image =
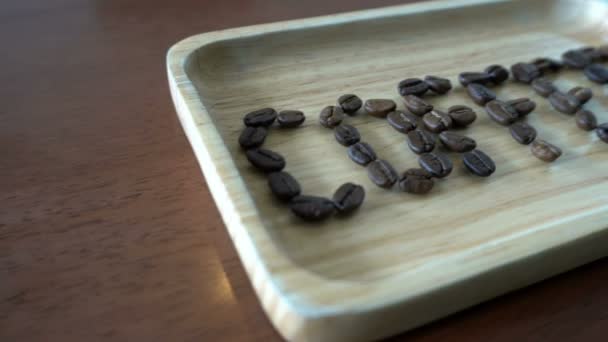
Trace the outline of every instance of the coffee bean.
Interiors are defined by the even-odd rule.
[[[608,123],[603,123],[596,128],[596,133],[597,135],[603,142],[608,143]]]
[[[484,71],[490,75],[492,79],[492,83],[496,84],[497,85],[501,84],[509,78],[509,72],[507,69],[500,65],[489,65]]]
[[[277,116],[277,112],[271,108],[263,108],[246,114],[243,120],[245,125],[255,127],[260,126],[264,126],[266,127],[271,125],[275,120]]]
[[[458,78],[460,83],[465,87],[471,84],[477,83],[478,84],[483,84],[483,85],[492,83],[494,79],[492,75],[486,72],[464,72],[460,73]]]
[[[333,128],[339,125],[342,121],[344,117],[344,113],[340,107],[332,106],[326,106],[321,112],[319,117],[319,121],[321,125],[327,128]]]
[[[597,127],[597,120],[595,114],[589,110],[581,109],[575,115],[575,120],[577,127],[583,130],[587,131],[591,131]]]
[[[431,177],[432,177],[428,172],[423,169],[407,169],[402,175],[399,179],[398,183],[401,190],[405,192],[416,194],[424,194],[430,192],[434,185],[434,182]]]
[[[337,141],[341,144],[345,146],[350,146],[360,141],[360,135],[357,129],[351,125],[345,124],[341,124],[336,127],[334,131],[335,137]]]
[[[597,49],[591,46],[587,46],[585,47],[577,49],[582,53],[588,56],[591,61],[594,62],[598,62],[602,60],[601,52]]]
[[[404,103],[406,108],[412,113],[416,115],[421,116],[429,112],[434,108],[427,102],[417,96],[413,95],[405,95],[404,98]]]
[[[511,107],[520,118],[525,116],[532,112],[536,107],[536,103],[528,98],[519,98],[511,100],[504,102]]]
[[[431,90],[437,94],[444,94],[448,92],[452,89],[452,85],[450,80],[448,79],[429,75],[424,78],[424,80],[427,84],[430,90]]]
[[[511,72],[513,76],[516,81],[529,84],[535,79],[541,76],[541,72],[538,67],[534,64],[528,63],[517,63],[511,66]]]
[[[421,96],[428,91],[429,87],[427,83],[420,79],[416,78],[409,78],[402,81],[398,84],[398,91],[401,96],[412,95]]]
[[[439,153],[427,153],[420,155],[418,160],[421,167],[428,172],[434,177],[443,178],[450,174],[452,170],[453,166],[452,162],[446,155]]]
[[[366,112],[370,115],[377,117],[383,118],[387,116],[387,114],[395,110],[396,108],[396,104],[394,101],[387,99],[371,99],[366,101],[364,107]]]
[[[420,118],[411,113],[407,113],[402,111],[397,110],[388,114],[387,119],[388,123],[396,130],[402,133],[407,133],[417,128],[418,124],[419,124]]]
[[[469,125],[475,121],[477,116],[474,110],[468,106],[460,105],[456,105],[448,108],[448,115],[452,118],[453,126],[458,127],[465,127]]]
[[[275,172],[268,175],[268,184],[273,194],[280,200],[284,201],[288,201],[297,196],[301,194],[301,189],[300,185],[295,178],[286,172]]]
[[[567,114],[573,114],[580,108],[580,102],[575,96],[557,91],[550,95],[548,99],[553,108],[560,112]]]
[[[577,98],[580,104],[580,105],[584,105],[586,103],[593,97],[593,94],[592,89],[578,86],[573,88],[568,91],[568,94],[572,95]]]
[[[356,163],[364,166],[375,160],[376,160],[376,154],[370,145],[364,142],[359,142],[348,147],[348,154],[351,159]]]
[[[562,69],[563,67],[562,63],[558,61],[548,58],[536,58],[538,59],[534,59],[531,63],[535,65],[539,70],[542,73],[556,72]]]
[[[305,116],[303,112],[296,110],[283,110],[278,114],[277,121],[280,127],[285,128],[292,128],[300,126],[305,120]]]
[[[365,196],[365,191],[362,186],[351,183],[345,183],[339,187],[336,191],[333,196],[333,201],[335,206],[339,212],[344,213],[348,213],[353,211],[360,207],[364,200]]]
[[[608,59],[608,44],[604,45],[603,45],[597,48],[598,55],[599,55],[601,60],[603,61],[607,61]]]
[[[263,127],[255,127],[247,126],[242,132],[239,138],[239,143],[242,148],[247,149],[261,146],[264,142],[267,135],[267,129]]]
[[[407,133],[408,139],[408,145],[410,149],[414,152],[418,154],[430,152],[434,149],[435,145],[435,138],[432,134],[427,132],[423,130],[417,129]]]
[[[546,97],[547,97],[552,93],[556,91],[557,91],[557,89],[553,83],[548,79],[543,77],[539,77],[532,81],[531,85],[535,92],[541,96]]]
[[[384,160],[377,160],[370,163],[367,168],[368,172],[368,176],[371,181],[376,185],[382,188],[391,188],[398,179],[398,175],[394,168],[393,168],[391,164]]]
[[[537,135],[536,129],[530,125],[522,121],[518,121],[509,126],[509,130],[512,136],[515,140],[521,144],[527,145],[534,141]]]
[[[294,215],[304,220],[311,221],[319,221],[328,218],[334,213],[335,209],[334,203],[330,200],[323,197],[301,195],[292,199],[289,206]]]
[[[435,109],[428,113],[423,116],[422,120],[426,129],[434,133],[439,133],[443,131],[447,130],[452,127],[452,120],[450,116],[446,113],[439,110]]]
[[[250,163],[257,168],[265,172],[270,172],[281,171],[285,166],[285,161],[283,157],[279,154],[275,152],[265,149],[250,149],[246,151],[246,156]]]
[[[532,154],[539,159],[546,162],[551,162],[555,160],[561,156],[562,152],[559,148],[551,144],[544,140],[537,139],[530,145]]]
[[[453,152],[464,153],[472,150],[476,148],[476,144],[475,140],[469,137],[459,134],[447,131],[445,131],[439,134],[439,138],[443,145],[449,150]]]
[[[463,163],[468,170],[477,176],[486,177],[490,176],[491,174],[495,172],[496,168],[494,161],[490,157],[480,150],[475,150],[463,154]]]
[[[352,115],[353,114],[360,109],[362,105],[362,101],[357,95],[351,94],[347,94],[340,96],[338,99],[338,104],[346,114]]]
[[[475,83],[467,85],[467,91],[472,100],[477,104],[482,106],[491,101],[496,99],[496,94],[491,90],[483,85]]]
[[[608,84],[608,68],[602,65],[598,64],[591,64],[584,69],[584,72],[588,79],[596,83],[603,84]]]
[[[565,65],[572,68],[578,69],[582,69],[591,63],[592,61],[590,56],[584,52],[579,50],[569,50],[562,54],[562,60]]]
[[[519,116],[511,106],[504,102],[498,100],[494,100],[486,104],[485,109],[489,117],[496,122],[504,126],[508,126],[515,122],[519,117]]]

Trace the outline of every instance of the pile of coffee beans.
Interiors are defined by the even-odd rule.
[[[355,94],[344,94],[337,99],[337,104],[324,107],[319,114],[319,124],[333,130],[336,141],[347,148],[347,154],[354,163],[366,167],[370,181],[381,188],[390,189],[397,185],[400,190],[414,194],[426,194],[432,190],[436,179],[446,178],[452,171],[454,165],[446,154],[434,151],[439,142],[448,151],[461,154],[463,165],[474,175],[486,178],[495,172],[496,166],[493,160],[478,148],[475,140],[453,130],[470,126],[478,116],[472,108],[462,105],[455,105],[444,111],[435,107],[424,98],[424,94],[445,95],[453,89],[450,79],[429,75],[422,78],[408,78],[398,83],[397,90],[403,99],[404,109],[398,109],[397,103],[390,99],[369,99],[365,102]],[[581,70],[590,81],[600,84],[608,84],[608,68],[600,63],[608,61],[608,44],[597,48],[587,47],[569,50],[563,53],[560,61],[545,57],[513,64],[509,70],[499,65],[490,65],[481,72],[471,71],[459,74],[458,80],[473,101],[484,108],[489,118],[498,124],[507,127],[514,140],[523,145],[530,145],[531,154],[543,161],[553,162],[563,154],[560,148],[538,137],[536,129],[524,121],[527,116],[536,109],[535,102],[527,98],[499,100],[491,87],[502,85],[511,75],[514,81],[530,85],[537,94],[547,99],[553,108],[562,113],[574,116],[577,127],[585,131],[594,131],[601,140],[608,143],[608,123],[598,124],[596,114],[582,107],[594,96],[591,89],[578,86],[563,93],[548,76],[565,68]],[[286,164],[284,157],[276,152],[262,148],[271,127],[276,122],[280,128],[291,129],[301,126],[305,119],[304,113],[296,110],[285,110],[278,113],[273,108],[264,108],[246,114],[243,120],[245,126],[238,141],[251,165],[267,175],[269,188],[277,199],[286,203],[296,216],[309,221],[323,220],[336,213],[349,214],[360,207],[366,195],[362,186],[348,182],[338,188],[331,199],[317,196],[303,195],[300,185],[292,175],[284,171]],[[406,136],[408,148],[418,156],[419,168],[411,168],[399,174],[387,160],[379,158],[373,148],[363,140],[357,128],[345,122],[360,111],[377,118],[385,119],[392,128]]]
[[[273,108],[265,108],[247,113],[243,119],[245,127],[241,133],[238,140],[250,164],[267,175],[268,184],[271,191],[278,200],[287,203],[293,214],[304,220],[311,221],[318,221],[328,218],[336,212],[343,214],[351,213],[360,207],[365,197],[364,187],[349,182],[342,185],[338,188],[331,199],[317,196],[303,195],[298,181],[288,172],[283,171],[286,166],[285,158],[278,153],[261,147],[265,140],[272,125],[276,121],[279,127],[285,129],[291,129],[301,126],[305,119],[304,113],[296,110],[285,110],[278,113]],[[343,113],[341,107],[333,107],[322,112],[322,119],[330,126],[340,124],[335,123],[338,117],[335,113]],[[344,134],[345,140],[352,139],[346,131]],[[346,103],[353,103],[347,99]]]
[[[420,164],[433,176],[439,178],[447,176],[444,171],[430,170],[429,165],[440,165],[439,161],[443,161],[445,166],[449,163],[448,174],[453,167],[447,156],[439,154],[428,155],[435,148],[437,137],[446,150],[462,154],[463,164],[469,171],[478,176],[489,177],[496,169],[495,165],[491,158],[481,151],[476,149],[477,145],[476,141],[471,138],[449,130],[467,127],[475,121],[477,116],[474,110],[464,105],[456,105],[448,108],[447,112],[441,111],[426,101],[422,97],[428,90],[437,95],[447,94],[453,88],[450,80],[435,76],[426,76],[423,80],[416,78],[410,78],[400,82],[398,86],[398,91],[403,97],[405,107],[409,112],[396,111],[388,115],[388,123],[399,132],[407,134],[408,138],[408,145],[413,152],[420,155]],[[473,84],[480,81],[488,83],[495,82],[502,82],[508,78],[508,73],[496,66],[490,66],[485,73],[465,73],[460,75],[459,81],[464,84]],[[471,161],[478,156],[483,156],[486,168],[482,168]],[[427,91],[420,90],[413,94],[407,86],[412,87],[412,85]],[[431,158],[436,163],[427,163]],[[426,88],[422,85],[426,83]]]
[[[342,121],[337,125],[324,125],[325,117],[324,113],[329,107],[341,108],[337,110],[353,117],[360,108],[369,115],[380,118],[386,118],[390,125],[401,133],[408,134],[415,131],[422,132],[416,129],[421,125],[419,116],[396,109],[397,105],[394,101],[387,99],[370,99],[364,102],[357,96],[353,94],[346,94],[339,97],[337,106],[329,106],[322,110],[319,119],[323,126],[334,130],[334,134],[336,141],[347,148],[347,153],[351,160],[359,165],[367,167],[369,179],[380,188],[389,189],[398,184],[399,188],[403,191],[415,194],[421,194],[429,192],[433,187],[433,175],[425,169],[420,168],[407,170],[400,175],[388,161],[379,159],[373,148],[367,143],[361,140],[361,135],[355,127]],[[440,84],[442,80],[437,80],[435,86],[444,89],[446,84]],[[410,86],[421,87],[417,82],[412,82]],[[416,105],[424,107],[424,103],[420,102]]]
[[[516,80],[530,85],[537,94],[546,98],[551,105],[556,111],[569,115],[573,115],[577,127],[585,131],[596,131],[597,136],[603,141],[608,143],[606,136],[606,128],[608,123],[599,125],[595,114],[591,111],[582,107],[594,96],[592,90],[588,88],[577,86],[565,92],[559,90],[549,78],[548,76],[565,68],[576,70],[582,70],[589,80],[601,84],[608,84],[608,68],[598,63],[608,61],[608,45],[599,48],[589,47],[568,50],[562,54],[560,62],[549,58],[538,58],[529,63],[519,63],[515,65],[527,65],[530,72],[528,76]],[[545,158],[554,154],[550,152],[555,150],[555,146],[551,146],[548,153],[537,154]],[[543,148],[537,146],[533,151],[541,151]]]
[[[434,185],[434,178],[444,178],[450,174],[453,168],[453,162],[444,154],[433,151],[438,141],[449,151],[463,153],[463,164],[475,175],[486,177],[495,172],[495,165],[491,158],[481,151],[476,150],[477,144],[472,138],[448,130],[454,127],[466,127],[476,120],[476,114],[471,108],[460,105],[449,108],[447,113],[435,108],[421,97],[429,91],[439,95],[445,94],[453,88],[450,80],[430,75],[423,79],[411,78],[401,81],[398,86],[398,91],[403,97],[405,110],[399,110],[396,103],[389,99],[371,99],[364,102],[355,94],[346,94],[339,97],[337,106],[328,106],[321,111],[319,119],[323,126],[334,130],[336,141],[348,148],[348,155],[355,163],[367,167],[369,179],[380,188],[390,189],[397,185],[402,191],[417,194],[429,193]],[[361,140],[361,135],[355,127],[344,122],[347,116],[354,116],[361,107],[363,112],[374,117],[385,118],[390,126],[400,133],[407,135],[408,146],[415,153],[420,155],[418,162],[420,168],[409,169],[399,174],[389,161],[379,158],[373,148],[367,143]],[[348,113],[341,116],[339,124],[331,125],[327,124],[328,112]],[[351,102],[357,105],[339,109],[345,104]]]
[[[509,70],[499,65],[491,65],[482,72],[469,72],[461,73],[459,77],[461,84],[467,88],[467,92],[473,101],[484,108],[490,119],[502,126],[508,127],[512,137],[519,143],[525,145],[531,144],[530,150],[534,156],[546,162],[553,161],[561,155],[561,149],[545,141],[541,143],[536,141],[537,132],[533,127],[524,121],[525,117],[536,108],[535,102],[527,98],[520,98],[509,100],[498,100],[496,94],[488,87],[502,85],[509,77]],[[540,77],[541,73],[536,65],[531,63],[516,63],[511,68],[511,73],[514,79],[520,82],[529,83]],[[551,85],[543,84],[544,91],[548,91]]]

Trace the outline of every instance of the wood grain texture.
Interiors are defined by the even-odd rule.
[[[200,170],[177,121],[170,101],[163,65],[167,48],[179,39],[199,32],[398,3],[398,1],[276,1],[115,0],[95,1],[65,0],[6,0],[0,7],[0,36],[6,48],[0,56],[2,91],[0,95],[0,199],[0,341],[262,341],[280,340],[261,309],[200,174]],[[451,339],[500,340],[598,340],[604,337],[608,303],[608,262],[602,260],[393,339],[443,341]]]

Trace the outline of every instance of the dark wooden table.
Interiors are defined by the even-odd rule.
[[[261,310],[208,191],[191,150],[178,123],[170,100],[165,73],[165,54],[169,46],[180,39],[193,34],[230,27],[399,3],[395,0],[286,1],[166,0],[4,0],[0,6],[0,182],[0,341],[258,341],[270,341],[279,339]],[[603,260],[479,306],[397,338],[443,341],[449,338],[480,340],[604,340],[608,329],[608,260]]]

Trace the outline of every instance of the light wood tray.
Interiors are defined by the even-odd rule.
[[[438,109],[461,103],[478,109],[478,121],[464,132],[477,140],[479,148],[494,158],[498,171],[487,180],[468,175],[454,153],[455,169],[449,178],[438,181],[430,195],[419,196],[376,188],[367,178],[366,170],[352,162],[329,130],[318,125],[318,112],[344,93],[353,92],[364,98],[393,98],[403,108],[395,86],[401,79],[432,74],[453,79],[460,71],[479,70],[492,63],[507,65],[541,56],[559,57],[564,50],[589,44],[597,45],[608,40],[608,1],[486,1],[465,0],[432,2],[204,33],[183,40],[170,49],[167,62],[171,90],[180,120],[195,152],[218,207],[266,313],[286,339],[304,341],[350,341],[374,339],[407,330],[514,289],[519,288],[608,254],[608,147],[594,135],[577,129],[571,117],[556,112],[527,86],[511,83],[496,89],[501,98],[530,97],[539,105],[528,121],[538,129],[539,136],[563,148],[563,156],[551,165],[532,157],[528,147],[516,143],[505,128],[491,122],[482,109],[472,103],[459,85],[448,95],[429,99]],[[304,110],[308,119],[303,127],[292,131],[273,129],[264,146],[286,155],[288,171],[300,181],[306,194],[330,196],[340,184],[349,181],[364,185],[367,192],[366,203],[350,218],[333,218],[317,226],[300,222],[269,194],[265,177],[251,168],[237,143],[244,113],[263,107]],[[407,149],[404,137],[381,120],[364,115],[347,119],[378,152],[400,170],[417,166],[417,157]],[[574,85],[590,86],[597,96],[586,106],[596,112],[601,122],[608,121],[608,90],[588,82],[580,72],[560,72],[556,83],[565,90]]]

